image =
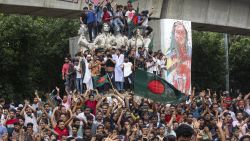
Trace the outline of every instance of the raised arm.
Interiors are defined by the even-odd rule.
[[[25,101],[25,105],[20,113],[21,116],[24,116],[24,113],[26,109],[28,104],[26,99]]]
[[[96,109],[98,109],[103,101],[106,99],[106,96],[105,96],[101,98],[102,99],[98,101],[96,107]]]
[[[114,94],[110,94],[115,97],[122,106],[124,106],[124,102],[122,98],[119,96]]]
[[[123,109],[119,117],[117,123],[119,132],[120,130],[121,132],[122,126],[121,125],[121,121],[123,116],[126,111],[124,110]]]
[[[149,12],[149,17],[151,17],[154,13],[154,8],[152,8],[150,14]]]
[[[59,134],[52,129],[48,127],[50,126],[46,126],[45,128],[50,131],[57,136],[59,136]]]
[[[99,93],[97,89],[95,89],[96,95],[94,99],[97,101],[99,101],[102,97]]]
[[[191,96],[190,97],[191,103],[192,103],[195,96],[195,89],[197,88],[193,87]]]
[[[244,100],[246,104],[246,106],[250,107],[249,106],[249,103],[248,99],[250,95],[250,93],[248,93],[248,94],[244,96]]]
[[[68,126],[71,122],[71,121],[77,116],[73,115],[69,118],[71,119],[69,119],[65,122],[65,126]]]
[[[59,108],[57,106],[53,111],[52,115],[51,115],[50,119],[52,127],[52,128],[56,128],[57,123],[55,122],[55,118],[54,118],[56,110]]]
[[[221,136],[221,141],[226,141],[225,134],[222,128],[223,122],[221,119],[218,119],[217,124],[216,124],[218,128],[220,136]]]
[[[83,96],[84,97],[84,101],[83,102],[87,101],[89,98],[89,94],[90,90],[89,89],[87,90],[86,91]]]

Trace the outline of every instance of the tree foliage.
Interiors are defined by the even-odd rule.
[[[61,19],[44,18],[38,17],[10,15],[10,16],[1,14],[0,17],[0,64],[1,64],[0,71],[0,95],[6,99],[20,100],[28,97],[33,94],[35,89],[43,91],[47,91],[56,85],[62,85],[59,76],[64,57],[68,54],[69,40],[68,42],[69,37],[75,36],[78,26],[76,21]]]
[[[230,41],[231,44],[230,45],[229,57],[230,71],[230,82],[231,88],[235,89],[239,89],[244,92],[249,92],[250,88],[250,82],[249,84],[250,76],[250,72],[249,74],[250,66],[250,39],[249,37],[239,36],[231,36]]]
[[[192,63],[192,85],[203,89],[209,88],[218,89],[224,89],[225,87],[225,53],[223,41],[223,35],[219,33],[203,32],[194,31],[193,34],[193,42]]]

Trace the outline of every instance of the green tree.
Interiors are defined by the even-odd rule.
[[[239,36],[231,36],[230,39],[231,44],[230,45],[229,57],[230,67],[230,87],[234,89],[239,89],[243,92],[249,92],[250,88],[250,82],[249,84],[250,76],[250,72],[249,74],[250,66],[250,39],[249,37]]]
[[[45,92],[49,91],[56,85],[62,85],[61,76],[60,78],[61,67],[63,63],[64,57],[68,55],[69,42],[68,39],[76,35],[78,26],[78,22],[73,20],[36,17],[26,16],[8,15],[0,14],[0,62],[1,65],[0,70],[0,97],[4,97],[6,99],[13,99],[17,101],[25,98],[29,98],[33,94],[35,89]]]
[[[225,87],[225,64],[224,66],[225,58],[225,54],[223,42],[223,35],[219,33],[193,31],[193,42],[192,63],[192,85],[202,89],[210,88],[213,89],[224,89]]]

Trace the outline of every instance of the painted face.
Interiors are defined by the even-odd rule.
[[[110,30],[110,26],[107,24],[103,24],[103,29],[105,32],[109,32]]]
[[[185,44],[186,35],[186,31],[183,25],[181,24],[177,24],[175,28],[175,39],[178,45],[180,46],[184,46]]]

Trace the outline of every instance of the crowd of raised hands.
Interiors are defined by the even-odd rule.
[[[194,89],[191,95],[187,95],[186,101],[175,105],[157,103],[145,98],[139,97],[127,91],[120,93],[115,89],[111,90],[104,94],[99,94],[98,90],[86,90],[83,94],[75,92],[63,94],[58,87],[55,92],[41,98],[42,95],[36,92],[32,102],[26,100],[17,104],[11,103],[5,103],[4,99],[0,100],[1,104],[0,113],[1,120],[0,127],[0,138],[4,141],[10,140],[17,141],[48,141],[53,140],[72,141],[74,140],[83,141],[177,141],[183,140],[210,141],[228,141],[249,140],[249,127],[250,123],[249,116],[249,98],[250,94],[246,94],[244,98],[241,94],[236,98],[231,98],[228,93],[216,94],[218,93],[211,94],[210,90],[198,92]]]

